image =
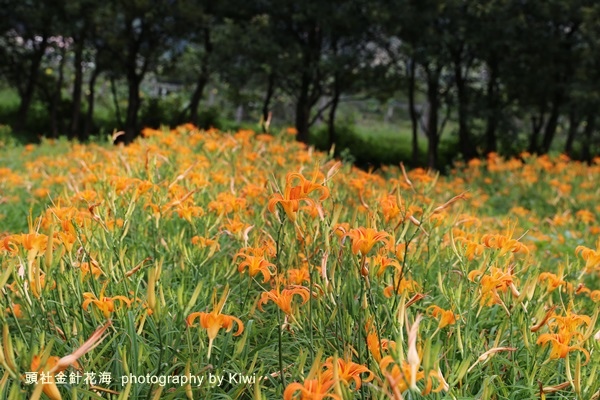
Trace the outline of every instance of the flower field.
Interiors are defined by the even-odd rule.
[[[560,157],[521,155],[520,159],[504,160],[495,155],[456,167],[448,177],[394,166],[368,173],[306,148],[286,132],[273,136],[246,131],[227,133],[182,126],[170,131],[144,129],[144,138],[127,147],[97,144],[83,145],[59,141],[2,150],[0,173],[0,318],[2,329],[0,360],[0,398],[101,399],[264,399],[600,399],[600,158],[591,166]]]

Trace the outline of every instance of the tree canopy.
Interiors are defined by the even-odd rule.
[[[255,102],[266,131],[275,96],[283,96],[290,102],[298,140],[306,143],[317,120],[326,123],[329,147],[340,139],[335,123],[340,102],[353,95],[385,102],[397,98],[406,103],[412,129],[413,161],[417,159],[419,131],[428,140],[427,166],[438,167],[438,148],[442,134],[455,136],[460,156],[466,160],[493,152],[516,153],[523,151],[542,154],[556,148],[574,157],[590,160],[598,150],[596,111],[600,102],[599,67],[600,5],[591,0],[554,0],[542,2],[515,0],[432,0],[318,1],[264,0],[249,2],[236,1],[111,0],[100,3],[88,0],[64,2],[33,0],[0,0],[0,81],[17,93],[20,102],[10,122],[16,134],[26,130],[34,102],[44,105],[50,118],[46,134],[86,140],[94,130],[94,110],[100,80],[109,85],[116,109],[114,128],[125,132],[121,139],[128,142],[134,139],[146,121],[139,117],[144,100],[140,87],[149,76],[189,87],[189,99],[173,112],[172,122],[200,123],[199,111],[209,95],[206,88],[218,81],[235,102]],[[126,107],[122,107],[117,100],[118,86],[126,89]],[[447,120],[454,120],[453,129],[447,134]]]

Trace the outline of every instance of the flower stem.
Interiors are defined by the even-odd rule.
[[[286,385],[283,366],[282,345],[282,329],[281,312],[278,308],[277,312],[278,330],[278,357],[281,383],[284,389]],[[276,252],[276,272],[278,278],[281,272],[279,263],[282,238],[283,230],[285,223],[285,213],[280,224],[277,235]]]

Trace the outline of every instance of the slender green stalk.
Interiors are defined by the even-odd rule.
[[[283,357],[282,334],[282,328],[281,311],[277,307],[278,338],[278,352],[279,370],[281,383],[283,388],[286,388],[286,383],[283,365]],[[285,222],[285,212],[278,230],[277,239],[276,245],[277,251],[275,263],[276,267],[276,272],[278,278],[281,272],[280,265],[281,248],[282,244]]]

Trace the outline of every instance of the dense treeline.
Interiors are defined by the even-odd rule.
[[[251,93],[261,107],[266,129],[275,93],[286,93],[294,102],[297,139],[308,142],[310,128],[318,119],[327,121],[329,144],[337,143],[336,112],[343,97],[352,94],[385,100],[399,96],[406,101],[413,134],[413,160],[418,159],[417,132],[424,132],[428,141],[427,164],[435,168],[441,132],[448,119],[457,122],[455,133],[462,158],[467,159],[496,151],[545,153],[556,147],[570,156],[590,160],[598,147],[596,114],[600,104],[600,4],[592,0],[483,0],[475,2],[463,0],[279,1],[108,0],[104,1],[2,0],[0,7],[0,74],[3,83],[17,91],[20,103],[11,124],[15,133],[25,130],[34,100],[45,104],[49,117],[48,133],[86,140],[92,132],[97,83],[102,78],[115,91],[118,82],[127,83],[127,108],[117,111],[116,128],[124,130],[123,140],[132,141],[140,129],[140,84],[151,75],[191,86],[189,101],[177,112],[176,121],[197,123],[208,85],[215,81],[224,82],[233,94]]]

